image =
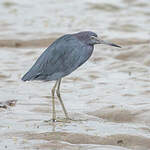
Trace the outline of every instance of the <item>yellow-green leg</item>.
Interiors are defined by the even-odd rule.
[[[65,115],[66,119],[70,119],[69,118],[68,114],[66,110],[63,102],[60,94],[60,89],[61,79],[57,80],[58,82],[58,84],[56,92],[57,95],[63,110]]]
[[[61,79],[60,79],[58,80],[57,80],[54,86],[51,91],[52,93],[52,121],[55,122],[63,122],[78,121],[85,121],[83,120],[78,120],[70,119],[66,110],[60,94],[60,89]],[[63,110],[64,114],[65,114],[65,118],[57,118],[56,120],[56,116],[55,103],[55,91],[57,95]],[[47,120],[46,122],[48,122]]]
[[[51,93],[52,91],[52,121],[55,122],[56,121],[56,117],[55,104],[55,91],[58,81],[56,81],[55,86],[54,84],[54,88],[53,86]]]

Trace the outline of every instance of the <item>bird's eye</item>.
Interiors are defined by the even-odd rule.
[[[93,36],[90,37],[92,41],[94,39],[96,38]]]

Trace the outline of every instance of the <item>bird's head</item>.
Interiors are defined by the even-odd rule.
[[[78,39],[83,42],[89,45],[102,44],[108,45],[121,48],[120,46],[110,42],[106,41],[103,40],[98,37],[96,33],[89,31],[83,31],[85,32],[80,32],[76,34],[75,34]]]

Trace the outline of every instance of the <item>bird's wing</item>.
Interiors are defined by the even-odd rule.
[[[88,55],[86,53],[86,49],[84,44],[82,43],[77,39],[71,35],[65,35],[57,40],[45,50],[32,67],[22,79],[25,81],[28,80],[56,80],[70,73],[76,69],[76,68],[82,64],[88,59]]]

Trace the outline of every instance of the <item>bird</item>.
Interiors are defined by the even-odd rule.
[[[55,92],[61,105],[64,113],[66,121],[67,120],[71,120],[68,115],[67,111],[64,105],[60,92],[60,85],[63,77],[67,76],[68,75],[74,71],[88,60],[92,54],[94,49],[94,45],[99,44],[104,44],[116,47],[121,48],[120,46],[110,42],[102,40],[95,32],[89,31],[81,31],[81,32],[70,34],[66,34],[62,36],[57,39],[42,53],[34,64],[29,70],[22,78],[23,81],[41,80],[42,81],[55,81],[55,83],[51,91],[52,97],[52,121],[54,122],[58,121],[56,120],[55,101]]]

